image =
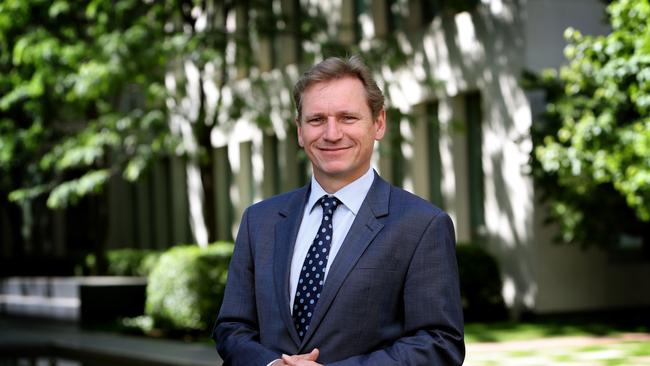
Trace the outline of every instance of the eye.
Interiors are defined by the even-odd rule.
[[[342,121],[346,123],[352,123],[357,121],[358,119],[358,117],[354,115],[343,115],[342,117]]]
[[[322,124],[324,122],[324,118],[321,116],[311,116],[313,117],[308,117],[306,121],[308,123],[314,125]]]

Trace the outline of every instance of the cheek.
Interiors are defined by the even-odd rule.
[[[297,137],[298,143],[300,147],[304,147],[304,140],[303,135],[304,131],[300,126],[300,124],[298,124],[297,127]]]
[[[308,147],[317,141],[321,135],[321,131],[317,129],[312,127],[302,128],[298,130],[298,142],[301,147]]]
[[[375,136],[374,131],[366,131],[366,133],[358,138],[359,143],[365,151],[366,150],[372,150],[374,147],[375,140]]]

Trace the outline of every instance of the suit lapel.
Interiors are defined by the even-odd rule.
[[[276,297],[279,301],[280,313],[292,339],[298,345],[300,341],[291,316],[289,301],[289,284],[291,261],[297,233],[301,223],[305,203],[309,195],[309,189],[304,187],[291,196],[288,201],[286,207],[278,212],[285,219],[279,221],[275,226],[274,259],[274,273]]]
[[[378,218],[388,214],[388,204],[390,197],[390,185],[375,173],[375,179],[345,239],[330,268],[319,300],[310,324],[310,328],[303,340],[302,345],[306,344],[323,320],[344,281],[368,246],[383,227]]]

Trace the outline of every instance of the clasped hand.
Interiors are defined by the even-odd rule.
[[[314,348],[309,354],[291,355],[293,356],[283,354],[281,359],[272,364],[272,366],[323,366],[316,362],[319,355],[319,350]]]

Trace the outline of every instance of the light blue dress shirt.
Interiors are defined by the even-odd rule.
[[[332,242],[327,265],[325,271],[325,281],[331,266],[374,180],[374,171],[371,167],[364,175],[332,194],[343,204],[334,211],[332,221],[333,229]],[[310,196],[306,205],[292,256],[290,278],[290,306],[293,304],[301,269],[307,252],[313,241],[322,219],[322,209],[315,203],[324,195],[329,195],[312,175]]]

